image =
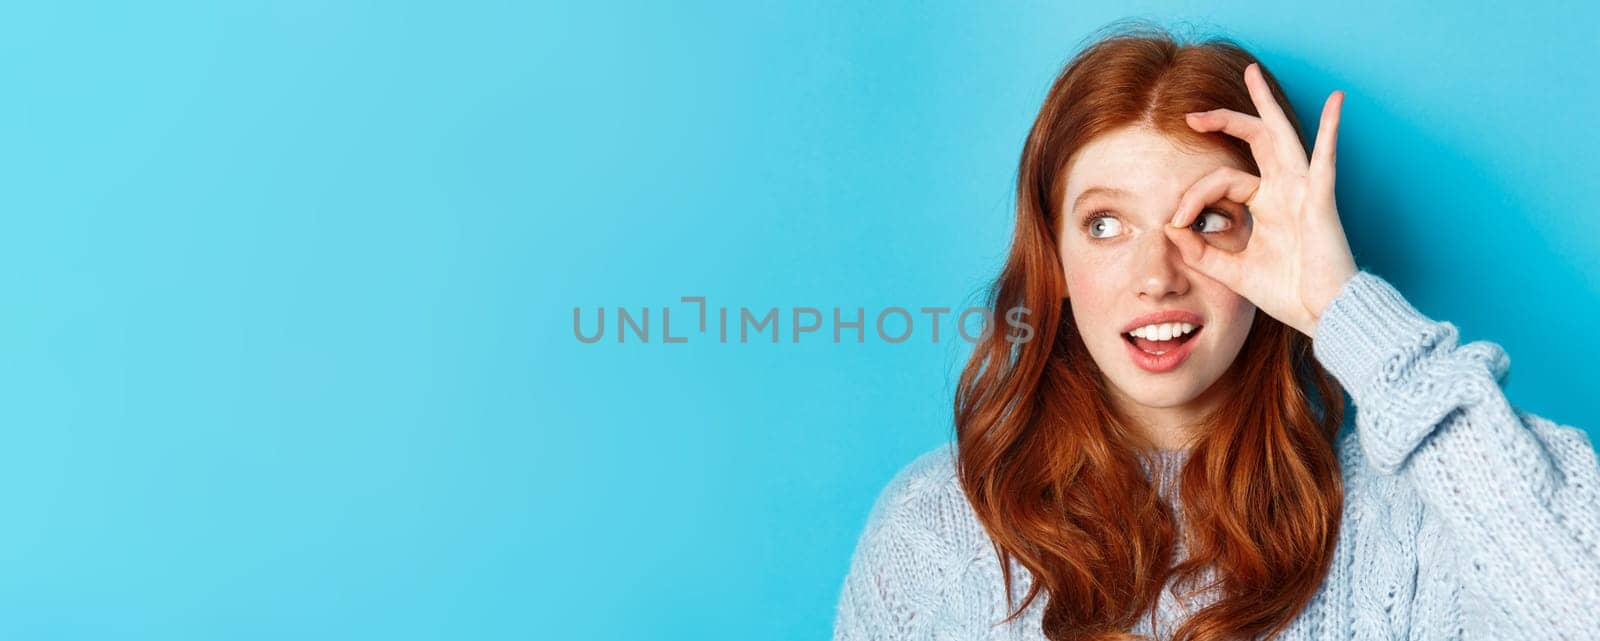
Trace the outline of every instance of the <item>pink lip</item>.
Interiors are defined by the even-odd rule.
[[[1120,340],[1126,347],[1133,361],[1141,368],[1153,373],[1160,373],[1173,370],[1183,363],[1193,351],[1201,330],[1197,329],[1189,339],[1176,347],[1160,355],[1152,355],[1125,339]]]
[[[1180,322],[1193,324],[1198,326],[1203,324],[1202,319],[1198,314],[1186,310],[1177,309],[1173,310],[1166,310],[1142,315],[1134,319],[1121,329],[1121,333],[1125,334],[1139,327],[1152,324],[1167,323],[1176,323]]]

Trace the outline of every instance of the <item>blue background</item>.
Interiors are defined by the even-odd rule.
[[[937,344],[920,328],[910,342],[832,343],[826,329],[797,343],[662,342],[581,344],[572,334],[573,307],[674,308],[674,335],[689,334],[692,296],[735,308],[967,306],[997,270],[1008,246],[1019,147],[1054,74],[1092,30],[1122,15],[1147,16],[1237,38],[1279,74],[1308,125],[1329,91],[1346,89],[1338,199],[1359,263],[1393,281],[1421,311],[1504,346],[1514,360],[1507,392],[1517,405],[1565,423],[1600,430],[1591,385],[1600,282],[1599,68],[1594,63],[1596,8],[1588,3],[1469,3],[1452,14],[1369,1],[1284,10],[1272,3],[867,3],[714,4],[170,2],[111,5],[55,2],[0,9],[0,243],[4,438],[0,453],[0,638],[816,639],[829,634],[838,587],[873,497],[899,466],[948,438],[951,382],[971,347],[947,330]]]

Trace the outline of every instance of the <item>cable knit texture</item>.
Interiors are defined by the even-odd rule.
[[[1347,281],[1315,327],[1314,355],[1344,386],[1354,404],[1355,426],[1336,443],[1347,493],[1333,564],[1316,595],[1279,639],[1545,639],[1600,640],[1600,465],[1585,432],[1512,407],[1501,390],[1510,362],[1500,345],[1482,340],[1459,346],[1456,326],[1424,317],[1382,278],[1363,270]],[[1037,599],[1020,618],[1007,624],[1002,574],[990,541],[957,482],[951,443],[920,455],[893,476],[872,507],[838,596],[834,641],[899,640],[1040,640],[1044,598]],[[1201,597],[1183,604],[1167,589],[1155,609],[1131,631],[1166,640],[1181,619],[1210,601]],[[1184,451],[1159,451],[1144,470],[1180,514],[1174,479]],[[1019,604],[1032,579],[1028,571],[1013,561],[1013,596]]]

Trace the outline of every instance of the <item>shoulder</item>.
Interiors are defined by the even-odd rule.
[[[835,625],[835,639],[900,638],[976,638],[971,626],[990,617],[997,601],[993,596],[1000,574],[988,564],[986,535],[980,527],[959,482],[954,445],[948,443],[920,453],[899,468],[877,496],[860,537],[842,589]]]
[[[875,538],[893,538],[896,545],[958,555],[983,542],[984,533],[960,483],[954,443],[944,443],[917,455],[898,470],[878,494],[867,520],[866,535]]]
[[[884,489],[882,496],[903,500],[925,499],[930,495],[942,493],[949,487],[958,484],[955,444],[947,442],[919,454],[899,469]]]

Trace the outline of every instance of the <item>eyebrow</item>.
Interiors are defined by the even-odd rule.
[[[1128,196],[1130,192],[1120,188],[1096,186],[1088,189],[1081,193],[1075,200],[1073,204],[1072,211],[1076,211],[1083,205],[1085,201],[1097,196]]]

